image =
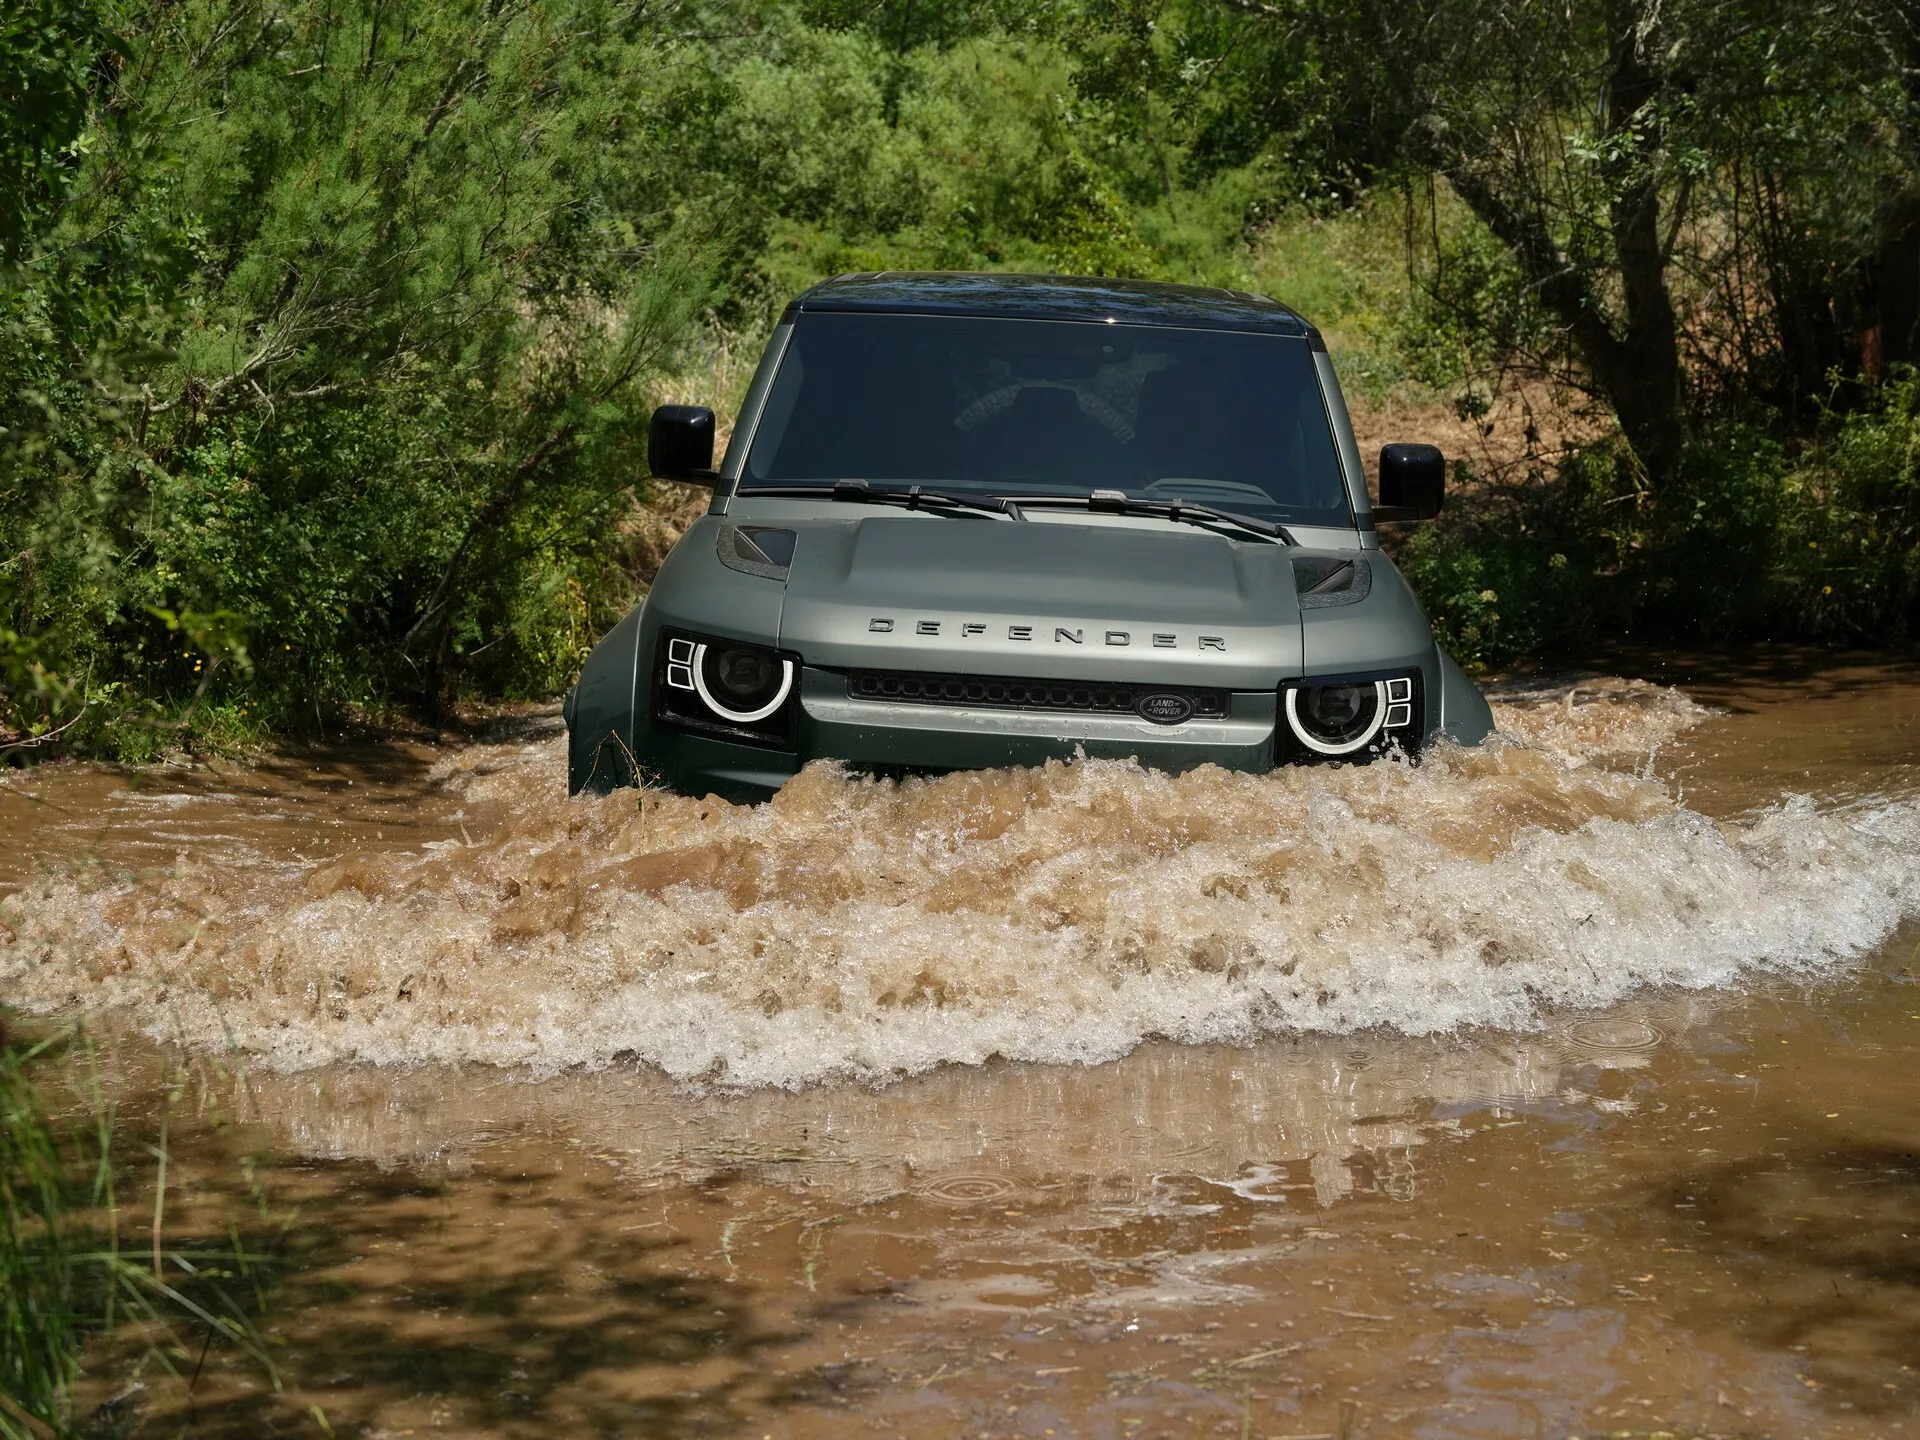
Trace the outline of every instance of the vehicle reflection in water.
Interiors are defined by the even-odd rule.
[[[155,1045],[172,1022],[160,987],[99,1021],[109,1085],[131,1126],[151,1138],[171,1082],[175,1220],[219,1234],[231,1223],[279,1261],[268,1298],[287,1371],[277,1396],[239,1362],[212,1361],[190,1401],[204,1433],[298,1430],[314,1404],[338,1433],[928,1435],[1888,1435],[1913,1429],[1920,1308],[1916,927],[1834,876],[1832,910],[1786,865],[1771,885],[1798,925],[1825,924],[1833,950],[1695,990],[1645,989],[1598,1010],[1549,1005],[1535,1027],[1410,1036],[1375,1027],[1194,1045],[1149,1038],[1108,1064],[947,1063],[883,1086],[691,1087],[630,1056],[548,1074],[478,1063],[274,1066],[271,1048]],[[1720,850],[1656,849],[1681,828],[1633,772],[1678,776],[1691,806],[1739,825],[1800,789],[1839,856],[1876,822],[1897,892],[1902,839],[1874,820],[1913,799],[1920,685],[1886,667],[1824,682],[1703,683],[1711,717],[1668,690],[1601,680],[1510,693],[1501,720],[1553,763],[1510,766],[1473,797],[1504,808],[1453,846],[1497,858],[1529,828],[1569,823],[1603,893],[1618,881],[1575,803],[1632,804],[1660,864],[1719,864]],[[137,977],[150,957],[205,991],[133,918],[116,931],[91,902],[189,846],[195,866],[243,868],[253,890],[283,896],[341,857],[386,853],[417,883],[426,843],[505,854],[538,735],[491,750],[343,757],[124,783],[85,772],[30,777],[55,810],[3,800],[0,822],[47,854],[92,851],[121,877],[22,890],[1,916],[17,956],[34,923],[100,924]],[[355,922],[414,903],[436,924],[461,912],[429,895],[351,902]],[[1473,818],[1431,807],[1382,822],[1430,839]],[[144,1423],[181,1424],[189,1401],[154,1382]],[[454,888],[488,920],[513,902],[465,875]],[[327,1034],[326,1004],[261,1014]],[[480,956],[474,993],[518,1014]],[[1667,877],[1678,906],[1709,895],[1682,872]],[[1108,832],[1082,866],[1127,860]],[[218,880],[193,879],[185,894],[220,900]],[[1711,944],[1707,924],[1669,933]]]
[[[1097,1180],[1104,1203],[1147,1203],[1167,1173],[1199,1177],[1251,1200],[1326,1206],[1355,1190],[1346,1157],[1396,1154],[1461,1129],[1437,1115],[1448,1107],[1495,1104],[1516,1111],[1581,1103],[1568,1080],[1645,1067],[1662,1038],[1712,1024],[1711,1002],[1689,998],[1630,1002],[1605,1016],[1572,1020],[1545,1034],[1478,1038],[1314,1037],[1224,1051],[1155,1043],[1108,1067],[1003,1064],[945,1069],[890,1086],[764,1090],[691,1100],[685,1087],[630,1064],[539,1080],[491,1069],[332,1067],[288,1074],[252,1069],[228,1106],[256,1105],[277,1149],[318,1157],[371,1159],[388,1166],[462,1161],[506,1132],[567,1130],[638,1184],[701,1184],[721,1173],[804,1190],[853,1207],[905,1193],[967,1201],[1033,1193],[1063,1170]],[[1260,1167],[1304,1167],[1314,1179],[1264,1184]],[[1413,1161],[1367,1160],[1370,1169],[1396,1165],[1411,1178]],[[696,1134],[686,1133],[690,1105],[699,1118]]]

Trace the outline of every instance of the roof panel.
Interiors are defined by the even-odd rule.
[[[930,272],[891,271],[837,276],[812,288],[793,301],[788,311],[898,313],[1070,320],[1111,320],[1118,323],[1261,332],[1311,337],[1318,334],[1303,318],[1275,300],[1245,292],[1144,281],[1006,273]]]

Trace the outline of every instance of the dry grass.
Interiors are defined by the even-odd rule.
[[[1355,433],[1370,481],[1376,486],[1379,447],[1393,441],[1416,441],[1437,445],[1449,459],[1467,459],[1480,477],[1497,481],[1518,481],[1531,469],[1548,469],[1573,451],[1596,440],[1614,428],[1610,418],[1596,415],[1577,398],[1537,381],[1513,384],[1496,395],[1485,414],[1475,417],[1440,399],[1411,399],[1392,393],[1374,402],[1348,397]]]
[[[705,512],[713,492],[701,486],[655,481],[650,484],[646,500],[636,505],[620,527],[624,567],[639,585],[650,587],[666,557],[683,533]]]

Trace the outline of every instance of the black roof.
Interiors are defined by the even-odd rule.
[[[1278,302],[1262,296],[1225,289],[1117,279],[1005,273],[887,271],[836,276],[799,295],[787,308],[788,321],[800,312],[852,312],[968,316],[1066,320],[1111,320],[1116,323],[1283,334],[1319,340],[1318,332],[1299,315]]]

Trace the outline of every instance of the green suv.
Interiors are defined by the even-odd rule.
[[[1493,730],[1487,701],[1435,642],[1420,606],[1376,540],[1375,521],[1429,519],[1441,505],[1445,461],[1431,445],[1386,445],[1380,459],[1381,504],[1371,502],[1347,413],[1320,334],[1277,301],[1224,290],[1103,279],[892,272],[835,277],[793,300],[770,340],[717,471],[711,410],[663,405],[651,421],[651,465],[657,476],[713,486],[713,503],[673,549],[649,594],[596,647],[567,703],[571,791],[649,781],[737,800],[763,800],[814,758],[890,774],[1022,765],[1078,755],[1124,757],[1174,771],[1208,763],[1241,770],[1416,752],[1439,735],[1474,744]]]

